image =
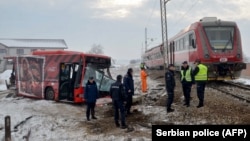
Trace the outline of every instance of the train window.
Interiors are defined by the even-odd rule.
[[[183,36],[182,41],[182,47],[184,51],[185,49],[185,38]]]
[[[175,51],[177,51],[177,41],[175,41]]]
[[[189,35],[189,46],[192,46],[193,33],[192,33],[190,34]]]
[[[184,50],[184,45],[183,47],[184,43],[184,39],[182,37],[180,40],[180,50]]]
[[[196,48],[196,44],[195,39],[192,39],[191,43],[192,41],[192,47],[195,48]]]
[[[212,49],[217,50],[229,50],[233,49],[233,39],[234,31],[234,27],[205,27],[205,31],[208,39],[210,43]]]
[[[188,36],[183,37],[185,38],[184,43],[185,49],[188,49],[189,44],[188,46],[189,43],[187,42],[189,41]]]
[[[182,39],[180,39],[179,42],[179,50],[182,50]]]
[[[190,33],[189,36],[189,47],[192,48],[196,48],[195,38],[194,37],[194,33]]]
[[[179,39],[178,42],[178,50],[181,50],[180,41]]]
[[[179,43],[179,39],[177,42],[177,50],[179,51],[180,50]]]

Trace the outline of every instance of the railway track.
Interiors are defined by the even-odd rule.
[[[244,101],[248,103],[250,103],[250,87],[245,85],[235,83],[224,81],[220,82],[215,82],[209,83],[209,85],[208,86],[216,90],[231,96],[240,100]]]
[[[230,81],[225,81],[222,83],[227,83],[227,84],[235,86],[243,89],[248,90],[250,91],[250,86],[249,85],[245,85],[237,83],[229,82]]]
[[[235,83],[228,81],[213,81],[208,83],[208,87],[209,87],[216,90],[231,96],[247,103],[250,103],[250,86],[245,85],[237,83]],[[153,74],[149,77],[154,80],[164,79],[164,73],[162,71],[156,70],[152,70],[151,69],[150,74]],[[179,79],[177,75],[176,81],[178,79]],[[161,82],[164,83],[164,81]]]

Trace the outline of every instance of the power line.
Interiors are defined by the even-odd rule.
[[[180,3],[182,4],[180,4],[178,9],[181,10],[181,9],[185,3],[186,0],[182,0]]]
[[[183,14],[182,15],[174,24],[175,27],[178,23],[179,21],[180,23],[181,19],[183,19],[183,17],[187,15],[187,13],[191,11],[193,7],[197,4],[199,0],[196,0],[187,11]]]
[[[147,27],[152,17],[154,11],[156,7],[156,2],[159,0],[155,0],[153,4],[153,9],[152,9],[149,17],[146,23],[145,27]]]

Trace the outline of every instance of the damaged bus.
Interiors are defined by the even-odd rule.
[[[14,62],[15,67],[17,95],[21,96],[25,96],[35,98],[51,100],[68,102],[77,103],[82,103],[85,101],[83,97],[84,93],[84,88],[87,81],[90,76],[94,77],[98,87],[100,97],[109,96],[109,89],[111,84],[116,81],[112,77],[110,73],[109,68],[111,65],[111,58],[107,56],[102,55],[90,54],[86,54],[81,52],[56,50],[57,51],[35,51],[30,55],[26,55],[18,56],[14,58]]]

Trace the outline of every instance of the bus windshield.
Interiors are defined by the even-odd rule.
[[[83,86],[84,88],[90,76],[94,77],[94,79],[97,85],[99,91],[108,92],[109,92],[109,91],[111,84],[115,82],[115,80],[114,80],[108,76],[106,75],[105,74],[102,70],[97,69],[94,67],[90,65],[87,65],[84,78],[83,81]]]
[[[204,28],[208,39],[210,43],[212,49],[215,50],[229,50],[233,49],[233,42],[234,28],[232,27],[206,27]]]

